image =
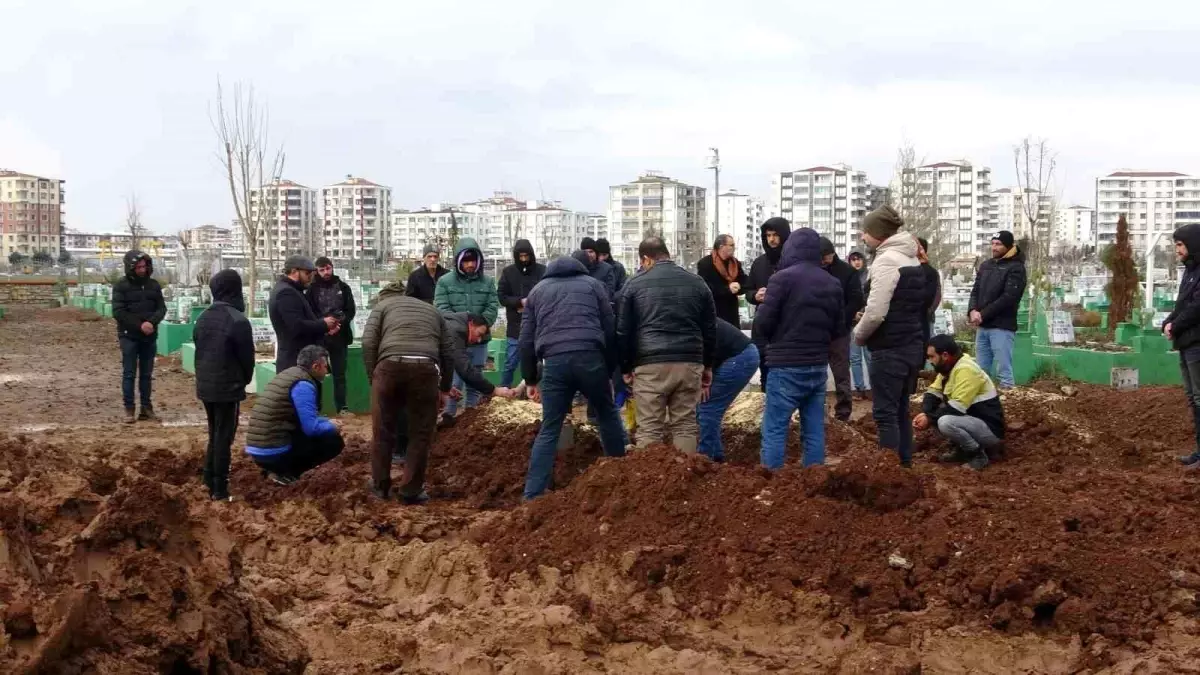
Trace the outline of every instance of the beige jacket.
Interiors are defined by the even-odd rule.
[[[900,275],[900,268],[908,266],[916,266],[920,264],[916,257],[918,246],[916,238],[909,232],[899,232],[883,242],[876,250],[868,272],[869,293],[862,317],[855,329],[853,334],[856,344],[864,344],[883,322],[888,312],[891,300]]]

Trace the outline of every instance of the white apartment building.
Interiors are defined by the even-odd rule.
[[[258,260],[272,259],[281,261],[292,254],[316,255],[320,248],[320,243],[315,190],[286,179],[278,179],[260,188],[251,190],[251,221],[260,223],[256,245]]]
[[[1033,188],[1007,187],[991,191],[989,195],[989,218],[995,230],[1007,230],[1013,233],[1016,240],[1031,236],[1036,239],[1051,237],[1055,219],[1053,197],[1048,194],[1042,194]],[[1037,233],[1032,232],[1030,213],[1032,209],[1037,221]]]
[[[1135,171],[1122,169],[1096,180],[1096,214],[1097,246],[1101,247],[1114,243],[1119,215],[1126,214],[1133,248],[1142,251],[1158,236],[1159,246],[1169,246],[1172,231],[1185,224],[1200,223],[1200,177],[1169,171]]]
[[[342,182],[322,187],[321,192],[323,254],[339,261],[358,260],[386,260],[391,252],[389,215],[391,211],[391,189],[363,178],[348,175]]]
[[[777,180],[779,212],[782,217],[790,221],[792,228],[807,227],[830,239],[839,255],[844,259],[857,243],[859,226],[867,210],[867,174],[844,164],[835,164],[831,166],[818,166],[802,170],[782,173]]]
[[[734,190],[730,190],[720,194],[717,198],[719,202],[719,209],[713,209],[718,220],[715,229],[718,234],[728,234],[734,237],[736,248],[736,257],[747,265],[762,253],[761,226],[765,219],[765,206],[763,201]]]
[[[655,171],[647,171],[632,182],[610,187],[608,214],[609,240],[612,247],[612,256],[632,270],[638,266],[637,249],[643,239],[653,234],[662,237],[676,262],[689,269],[710,250],[711,242],[706,242],[706,189],[675,180]]]
[[[0,169],[0,256],[6,261],[13,252],[29,258],[41,250],[56,258],[61,250],[61,238],[63,231],[65,193],[63,180],[42,177],[9,170]]]
[[[1055,253],[1075,248],[1096,247],[1095,209],[1085,206],[1072,206],[1064,209],[1060,209],[1055,212],[1055,222],[1052,235],[1051,252]]]
[[[576,249],[580,240],[586,236],[596,237],[597,227],[594,214],[571,211],[557,202],[522,201],[505,192],[495,192],[491,198],[459,205],[433,204],[429,208],[415,211],[397,210],[391,213],[391,228],[392,254],[394,258],[414,260],[421,257],[425,246],[432,244],[440,248],[445,258],[451,253],[452,225],[457,224],[458,238],[472,237],[483,251],[489,270],[493,264],[503,267],[511,261],[513,244],[519,239],[529,239],[539,258],[545,260],[567,254]]]
[[[133,237],[128,231],[106,232],[87,232],[65,229],[62,235],[62,245],[73,258],[80,260],[111,260],[120,261],[125,253],[134,247]],[[144,231],[139,237],[137,248],[149,254],[154,259],[174,259],[180,238],[173,235],[157,235]]]
[[[977,166],[966,160],[953,160],[902,170],[892,189],[892,198],[905,220],[911,223],[928,223],[924,236],[932,242],[940,239],[956,242],[958,256],[990,255],[990,240],[998,228],[992,223],[990,206],[991,170],[987,167]]]
[[[234,228],[209,224],[188,229],[182,230],[179,235],[182,244],[190,250],[201,251],[232,250],[234,242]]]
[[[595,239],[608,238],[608,220],[606,214],[588,214],[587,219],[586,232],[585,236],[589,236]]]

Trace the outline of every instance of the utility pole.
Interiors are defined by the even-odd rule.
[[[720,196],[719,187],[720,163],[719,150],[714,147],[710,148],[709,167],[714,171],[714,215],[712,231],[710,232],[708,237],[709,241],[714,241],[720,228],[719,223],[719,215],[720,211],[719,200]]]

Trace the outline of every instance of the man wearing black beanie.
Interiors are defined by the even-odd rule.
[[[1001,389],[1009,389],[1015,386],[1012,365],[1012,357],[1016,331],[1018,307],[1026,288],[1027,277],[1023,252],[1015,245],[1013,233],[1002,229],[991,240],[992,258],[982,263],[977,271],[969,302],[969,322],[977,327],[976,344],[976,360],[983,370],[991,374],[994,361],[996,368],[995,376]]]
[[[614,298],[617,290],[617,279],[615,269],[610,263],[602,261],[599,257],[599,251],[597,241],[590,237],[584,237],[580,244],[580,250],[586,253],[588,262],[586,264],[590,275],[603,283],[608,291],[610,300]]]

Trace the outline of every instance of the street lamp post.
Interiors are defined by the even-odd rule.
[[[719,150],[713,146],[710,150],[711,154],[708,159],[708,168],[712,169],[714,173],[714,216],[712,230],[709,234],[708,241],[714,241],[719,231],[719,215],[720,211],[719,200],[720,196],[719,189],[720,161]]]

